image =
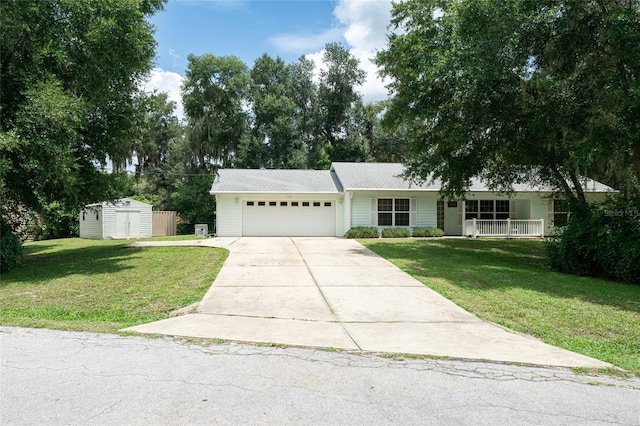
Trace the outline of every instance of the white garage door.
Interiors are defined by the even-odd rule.
[[[336,221],[335,200],[318,201],[300,200],[259,200],[243,200],[243,215],[242,220],[244,236],[335,236]]]

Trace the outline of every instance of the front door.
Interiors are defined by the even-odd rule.
[[[462,226],[460,222],[459,205],[463,201],[459,201],[447,202],[445,200],[444,215],[444,222],[445,224],[444,229],[445,235],[462,235]]]

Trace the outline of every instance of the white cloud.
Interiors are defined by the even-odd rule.
[[[364,50],[373,51],[384,46],[386,41],[386,31],[390,21],[391,1],[371,0],[341,0],[336,7],[334,11],[334,15],[340,23],[346,27],[344,34],[347,43],[352,47]]]
[[[343,39],[343,31],[338,28],[330,28],[322,32],[314,34],[283,34],[275,36],[269,39],[269,43],[275,46],[280,51],[286,53],[294,53],[303,54],[313,50],[322,49],[327,43]]]
[[[366,82],[358,89],[366,102],[384,100],[389,96],[385,85],[389,82],[378,77],[377,73],[378,69],[372,60],[375,56],[377,51],[383,49],[386,45],[387,28],[390,22],[391,0],[340,0],[333,11],[337,25],[319,34],[315,38],[302,35],[289,34],[275,37],[271,41],[277,40],[283,43],[274,43],[279,48],[283,50],[288,46],[293,46],[299,40],[298,48],[307,50],[318,49],[304,56],[314,61],[316,65],[321,64],[324,50],[320,50],[327,42],[344,40],[352,55],[359,60],[361,69],[366,72]]]
[[[184,79],[181,75],[174,72],[166,71],[160,68],[154,68],[151,72],[148,80],[142,85],[142,89],[147,92],[152,92],[155,90],[167,93],[169,100],[174,101],[176,104],[175,114],[180,120],[184,120],[184,112],[181,95],[181,86],[184,80]]]

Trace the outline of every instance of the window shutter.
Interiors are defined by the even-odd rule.
[[[372,197],[371,202],[371,226],[377,227],[378,226],[377,219],[377,199]]]
[[[410,218],[409,223],[410,227],[416,227],[417,225],[417,199],[415,198],[411,198],[410,201]]]
[[[458,219],[458,226],[462,226],[462,223],[464,204],[466,202],[462,201],[458,201],[457,205]]]
[[[548,199],[547,202],[547,219],[545,225],[545,227],[549,227],[553,226],[554,212],[554,200],[552,199]]]
[[[509,218],[512,219],[517,219],[517,209],[516,200],[509,200],[510,205]]]

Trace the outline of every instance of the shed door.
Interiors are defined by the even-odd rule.
[[[271,200],[256,200],[243,200],[243,212],[242,223],[244,236],[336,236],[336,200],[330,200]]]
[[[116,238],[140,237],[140,211],[126,210],[118,210],[116,213]]]

